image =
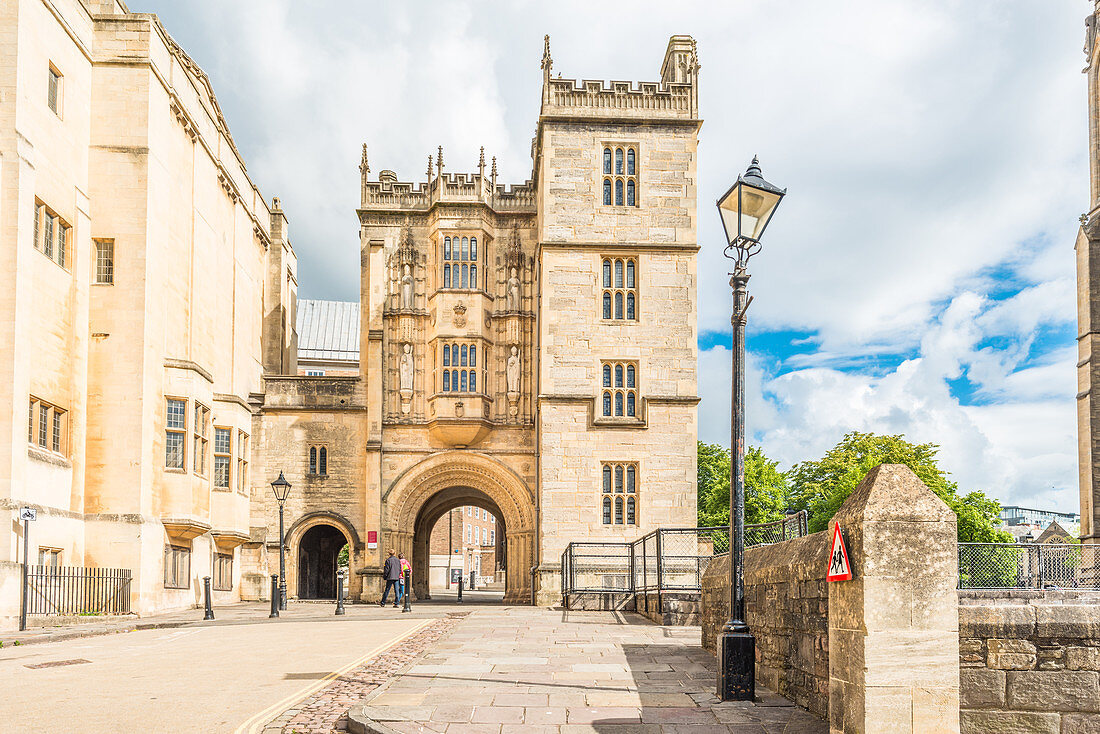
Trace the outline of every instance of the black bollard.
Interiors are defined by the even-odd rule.
[[[345,615],[344,602],[343,579],[343,570],[337,573],[337,607],[336,605],[335,615],[340,616]]]
[[[464,576],[460,576],[459,580],[458,589],[457,603],[462,603],[463,598]]]
[[[215,618],[212,606],[211,589],[211,577],[205,575],[204,580],[204,585],[205,607],[204,620],[214,620]]]
[[[402,610],[403,613],[411,611],[410,601],[411,593],[411,571],[405,569],[404,574],[405,589],[403,609]]]
[[[277,618],[280,616],[279,611],[279,595],[278,582],[279,576],[276,574],[272,574],[271,578],[272,582],[271,591],[271,608],[269,618]]]
[[[471,570],[470,577],[470,581],[469,588],[471,591],[475,590],[475,586],[476,572]]]

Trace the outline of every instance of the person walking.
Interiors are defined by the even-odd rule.
[[[395,594],[394,598],[393,607],[397,609],[398,603],[398,595],[400,591],[398,582],[401,576],[401,568],[400,561],[395,555],[395,551],[391,549],[383,567],[383,577],[385,581],[385,587],[380,602],[380,607],[384,607],[390,590],[393,589]]]
[[[399,584],[399,591],[398,602],[401,602],[408,590],[406,587],[406,578],[411,585],[411,565],[405,558],[403,554],[398,554],[398,558],[400,566],[401,576]],[[406,576],[406,571],[408,572],[408,576]]]

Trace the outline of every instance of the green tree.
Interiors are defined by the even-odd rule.
[[[746,487],[745,518],[746,525],[782,519],[785,515],[789,490],[786,475],[778,469],[778,462],[769,460],[758,447],[749,447],[745,456],[745,483]],[[698,523],[700,527],[729,525],[730,476],[731,460],[730,452],[722,446],[698,442]]]
[[[793,505],[810,513],[809,530],[813,532],[826,529],[829,521],[867,473],[875,466],[886,463],[906,465],[958,515],[958,538],[960,542],[1011,542],[1010,534],[998,529],[1000,504],[977,490],[960,496],[958,487],[938,465],[937,458],[939,447],[933,443],[913,444],[900,435],[881,436],[872,433],[850,432],[820,460],[797,463],[789,473]]]

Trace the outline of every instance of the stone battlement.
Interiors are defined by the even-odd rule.
[[[507,185],[501,184],[494,185],[493,180],[479,173],[446,173],[432,177],[430,181],[414,183],[398,181],[396,174],[389,170],[381,172],[378,181],[362,181],[361,209],[406,211],[410,210],[425,211],[437,203],[483,203],[496,211],[509,212],[534,213],[536,209],[536,188],[531,181],[520,184]]]

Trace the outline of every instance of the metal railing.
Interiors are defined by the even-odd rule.
[[[561,556],[562,592],[565,599],[569,594],[695,592],[701,591],[703,575],[712,558],[729,551],[729,526],[691,528],[666,528],[653,531],[631,542],[574,542],[569,544]],[[807,535],[807,512],[800,511],[782,520],[745,526],[745,547],[770,544]]]
[[[1100,545],[1060,544],[960,543],[958,547],[959,589],[1028,589],[1069,588],[1100,589]]]
[[[28,566],[27,615],[81,615],[130,614],[131,569],[38,566]]]

